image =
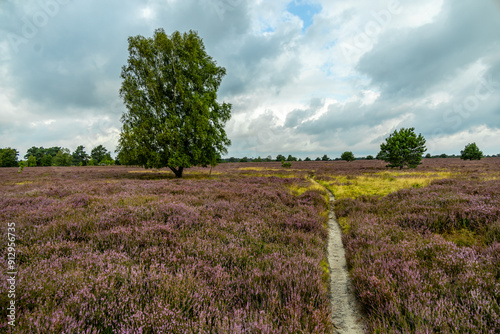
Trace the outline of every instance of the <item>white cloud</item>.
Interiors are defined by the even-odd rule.
[[[144,1],[130,3],[114,0],[103,3],[94,0],[85,2],[68,2],[15,53],[3,32],[22,34],[23,17],[41,10],[38,4],[18,4],[11,2],[0,11],[0,78],[0,135],[3,145],[17,147],[21,152],[34,145],[75,147],[82,144],[88,149],[101,143],[113,151],[117,143],[123,106],[118,95],[121,67],[127,60],[127,37],[133,35],[151,36],[156,28],[163,27],[166,32],[196,30],[204,40],[208,53],[228,71],[219,94],[220,99],[233,104],[233,117],[226,127],[233,144],[229,149],[229,156],[261,156],[281,154],[295,154],[304,157],[354,150],[355,155],[375,154],[383,137],[400,126],[414,126],[435,143],[435,151],[456,152],[467,138],[481,140],[486,153],[499,153],[500,149],[485,141],[499,142],[500,114],[500,85],[493,82],[500,74],[500,13],[492,2],[469,0],[375,1],[363,0],[315,1],[321,8],[306,29],[300,15],[293,15],[286,10],[292,0],[262,1],[226,0]],[[455,110],[456,106],[480,102],[468,115]]]

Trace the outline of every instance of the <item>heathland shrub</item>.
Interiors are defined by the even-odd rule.
[[[468,143],[470,144],[466,145],[463,151],[461,151],[461,159],[466,160],[481,160],[482,157],[483,159],[483,152],[481,151],[480,150],[476,144],[477,143]]]
[[[369,333],[500,333],[500,293],[498,289],[500,285],[500,180],[483,181],[453,180],[438,180],[425,188],[405,189],[381,198],[340,199],[336,205],[336,213],[340,220],[347,219],[350,226],[343,238],[348,265],[351,271],[355,292],[367,312],[367,328]]]

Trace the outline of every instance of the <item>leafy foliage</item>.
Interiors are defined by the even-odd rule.
[[[102,163],[106,160],[111,160],[110,152],[102,145],[99,145],[91,150],[91,157],[97,165],[98,164]]]
[[[465,146],[464,150],[461,151],[461,159],[466,160],[481,160],[482,157],[483,159],[483,153],[478,147],[475,143],[469,143],[469,144]]]
[[[27,160],[27,166],[30,167],[35,167],[37,166],[37,162],[35,157],[34,155],[30,155]]]
[[[356,160],[353,153],[349,151],[345,151],[347,152],[343,152],[341,156],[341,159],[349,162],[352,161]]]
[[[59,146],[49,148],[37,147],[33,146],[27,150],[27,154],[23,157],[28,160],[30,156],[34,156],[36,160],[36,166],[52,166],[53,162],[53,158],[57,155],[58,152],[62,150],[62,147],[57,147]]]
[[[72,156],[73,161],[73,165],[78,166],[86,166],[88,162],[89,158],[89,155],[85,152],[85,148],[83,145],[79,145],[73,153]]]
[[[19,152],[15,149],[9,147],[7,148],[0,149],[0,167],[17,167],[18,165],[18,158]]]
[[[217,102],[217,91],[226,72],[223,67],[218,67],[213,59],[206,52],[201,38],[193,31],[182,34],[176,31],[170,36],[166,35],[163,29],[157,29],[151,39],[139,35],[129,38],[129,56],[127,65],[122,68],[121,76],[123,80],[120,93],[128,110],[122,116],[123,125],[118,148],[120,161],[124,164],[137,164],[147,168],[169,167],[177,177],[182,177],[183,169],[195,166],[215,165],[222,154],[228,153],[226,147],[230,142],[223,127],[230,117],[231,104]]]
[[[423,154],[426,150],[424,137],[420,134],[417,137],[414,132],[414,128],[403,128],[398,131],[396,129],[386,140],[386,142],[381,144],[381,150],[376,158],[390,163],[386,167],[398,167],[402,170],[405,165],[411,168],[416,168],[421,162]]]
[[[73,159],[68,148],[62,148],[56,155],[53,160],[55,166],[71,166],[72,164]]]

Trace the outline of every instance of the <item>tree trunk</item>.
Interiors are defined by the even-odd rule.
[[[179,167],[178,169],[172,168],[174,167],[169,167],[174,173],[177,179],[178,178],[182,178],[183,171],[183,167]]]

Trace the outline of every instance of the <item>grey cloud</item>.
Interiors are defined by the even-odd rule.
[[[498,13],[489,1],[478,1],[470,0],[458,1],[446,0],[443,6],[443,10],[434,22],[415,29],[407,29],[403,31],[390,31],[383,36],[373,50],[363,56],[358,65],[358,70],[370,76],[374,85],[380,86],[385,94],[413,97],[421,96],[448,77],[452,77],[457,69],[462,69],[485,55],[491,50],[491,46],[500,41],[500,17]]]
[[[320,99],[316,98],[311,100],[309,108],[305,109],[296,109],[288,113],[285,122],[284,126],[288,128],[295,127],[300,124],[306,119],[314,115],[318,110],[324,106],[324,101]]]

